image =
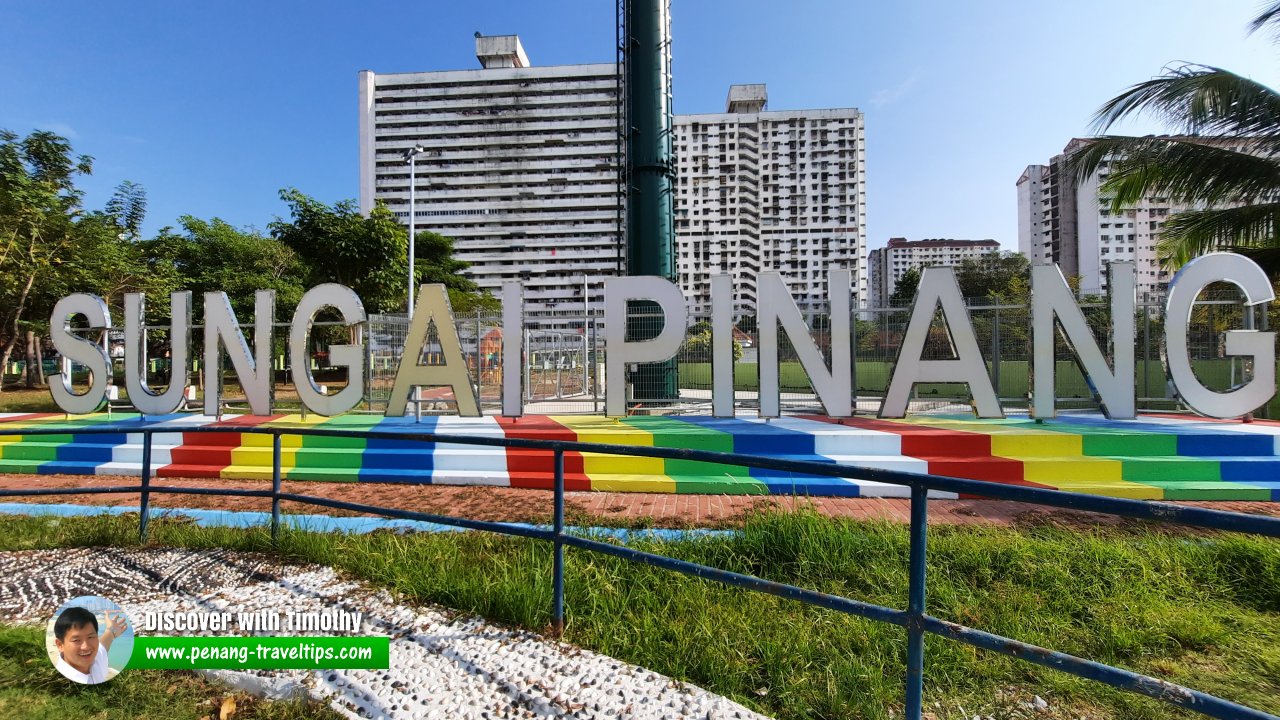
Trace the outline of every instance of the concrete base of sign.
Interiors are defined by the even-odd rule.
[[[284,436],[281,474],[287,480],[508,486],[550,489],[554,464],[550,452],[387,439],[378,435],[409,430],[490,437],[533,438],[737,452],[1053,488],[1116,497],[1161,500],[1280,500],[1280,423],[1261,421],[1250,424],[1158,415],[1143,416],[1133,421],[1109,421],[1096,414],[1072,414],[1039,423],[1018,415],[997,421],[956,415],[918,415],[903,419],[801,417],[716,419],[706,416],[636,416],[618,420],[596,416],[527,416],[520,419],[425,417],[417,424],[410,418],[352,415],[333,417],[287,415],[223,417],[177,415],[149,418],[101,414],[72,418],[51,414],[0,414],[0,473],[139,475],[142,461],[142,435],[129,430],[145,425],[166,430],[154,437],[152,467],[157,477],[271,479],[271,438],[265,435],[188,433],[183,430],[202,425],[343,428],[368,432],[359,438]],[[568,452],[565,461],[567,489],[580,490],[732,494],[790,494],[820,496],[904,497],[908,489],[883,483],[753,469],[737,465]],[[25,437],[4,434],[4,428],[65,428],[66,435]],[[121,432],[104,435],[77,434],[77,430],[107,424]]]

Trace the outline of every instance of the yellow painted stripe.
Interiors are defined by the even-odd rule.
[[[272,436],[267,434],[255,434],[245,433],[241,435],[241,448],[266,448],[269,452],[273,445],[272,440]],[[298,435],[281,435],[281,447],[294,449],[302,447],[302,436]]]
[[[1064,457],[1081,456],[1083,449],[1083,436],[1058,433],[1007,434],[1003,433],[992,433],[991,438],[991,455],[1007,457]]]
[[[661,458],[648,458],[583,452],[583,470],[592,480],[597,475],[620,474],[637,474],[663,476],[665,472],[665,461]]]
[[[1053,483],[1059,490],[1112,497],[1147,500],[1161,500],[1165,498],[1164,489],[1159,487],[1127,482],[1058,481]]]
[[[273,453],[271,448],[243,447],[232,449],[231,458],[231,465],[219,471],[222,478],[245,477],[243,473],[246,469],[259,470],[265,468],[265,477],[271,480],[273,459]],[[296,465],[297,448],[282,448],[281,457],[281,467],[282,477]]]
[[[552,419],[575,433],[578,441],[637,446],[653,446],[653,434],[639,428],[610,418],[582,416],[553,416]]]
[[[258,466],[244,466],[234,464],[225,468],[220,471],[220,477],[224,479],[237,479],[272,480],[272,469],[269,463],[265,468]]]
[[[653,475],[609,474],[602,476],[598,479],[592,478],[592,489],[596,491],[621,492],[640,492],[675,493],[677,489],[675,481],[664,475]]]
[[[1119,461],[1087,457],[1018,457],[1014,458],[1023,462],[1023,478],[1028,481],[1055,484],[1064,481],[1100,482],[1123,482],[1122,471],[1123,463]]]
[[[591,482],[593,489],[608,490],[621,481],[625,486],[621,490],[653,492],[676,492],[676,482],[665,474],[665,461],[660,458],[648,458],[583,452],[583,470]],[[554,420],[574,432],[578,441],[645,447],[654,446],[652,433],[610,418],[583,416],[553,416]],[[610,487],[601,487],[601,482]]]

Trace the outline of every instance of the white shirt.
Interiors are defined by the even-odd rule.
[[[60,652],[55,665],[58,671],[66,677],[78,683],[85,684],[96,684],[101,683],[109,679],[107,649],[100,644],[88,673],[82,673],[64,660]]]

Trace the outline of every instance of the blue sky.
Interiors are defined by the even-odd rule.
[[[284,210],[276,191],[290,185],[328,202],[357,196],[357,73],[476,68],[473,34],[519,34],[534,65],[604,62],[614,59],[614,9],[611,0],[448,2],[151,2],[110,3],[66,0],[0,3],[0,126],[23,134],[37,128],[59,131],[96,160],[94,176],[83,181],[88,207],[100,207],[123,179],[141,183],[149,193],[148,234],[186,214],[262,228]],[[1091,114],[1106,99],[1178,60],[1223,66],[1275,87],[1280,84],[1280,49],[1263,35],[1246,36],[1245,26],[1260,7],[1255,0],[1123,0],[915,2],[672,0],[675,109],[679,113],[721,111],[729,84],[767,82],[772,109],[859,107],[867,122],[868,238],[874,248],[893,236],[991,238],[1016,246],[1016,179],[1026,165],[1046,161],[1072,137],[1088,133]],[[1159,126],[1138,125],[1128,129],[1148,133]]]

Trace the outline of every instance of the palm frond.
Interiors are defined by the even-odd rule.
[[[1157,252],[1162,264],[1172,269],[1179,267],[1198,255],[1215,250],[1231,250],[1265,261],[1269,258],[1273,264],[1260,264],[1272,279],[1280,275],[1280,235],[1280,203],[1271,202],[1231,208],[1189,211],[1174,215],[1164,224]]]
[[[1064,169],[1081,182],[1098,172],[1102,165],[1123,154],[1128,143],[1137,139],[1123,136],[1102,136],[1089,139],[1087,143],[1078,146],[1068,151],[1064,160]]]
[[[1280,161],[1205,143],[1192,138],[1146,138],[1124,138],[1106,144],[1114,154],[1109,176],[1103,184],[1102,191],[1113,197],[1113,210],[1131,206],[1152,194],[1166,195],[1180,204],[1202,203],[1212,205],[1233,202],[1249,203],[1270,198],[1280,192]]]
[[[1273,22],[1278,26],[1272,29],[1272,33],[1280,33],[1280,2],[1273,1],[1265,5],[1262,12],[1250,22],[1249,29],[1249,33],[1257,32]]]
[[[1254,136],[1272,143],[1280,143],[1280,94],[1265,85],[1220,68],[1195,64],[1185,64],[1169,68],[1159,77],[1134,85],[1102,106],[1095,115],[1093,125],[1095,132],[1102,133],[1117,122],[1127,117],[1145,114],[1153,116],[1168,124],[1180,134],[1197,135]]]

